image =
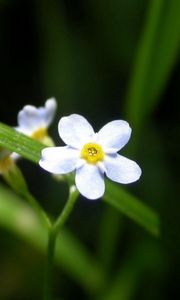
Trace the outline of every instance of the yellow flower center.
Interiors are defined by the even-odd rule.
[[[104,153],[101,146],[98,144],[92,143],[88,143],[84,145],[81,151],[81,158],[85,159],[88,163],[95,164],[99,161],[102,161],[104,157]]]
[[[8,156],[0,160],[0,173],[3,173],[9,170],[13,164],[13,161],[10,156]]]
[[[40,128],[36,130],[36,132],[35,130],[31,136],[32,138],[38,141],[43,141],[43,140],[48,134],[47,133],[47,129],[45,128]]]

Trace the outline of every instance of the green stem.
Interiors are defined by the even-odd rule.
[[[53,232],[53,227],[52,225],[50,229],[49,227],[48,238],[47,257],[47,262],[45,271],[44,286],[44,300],[49,300],[53,299],[52,294],[53,273],[53,266],[55,250],[56,240],[56,235],[54,231]]]
[[[55,222],[53,226],[53,229],[56,234],[62,227],[65,223],[71,212],[73,208],[79,194],[75,186],[74,185],[70,187],[69,193],[69,197],[63,210]]]
[[[47,252],[47,262],[45,271],[44,292],[44,300],[52,300],[53,298],[52,294],[53,272],[53,264],[54,260],[56,243],[57,235],[59,231],[65,223],[69,216],[74,206],[76,199],[77,201],[78,193],[76,187],[71,185],[69,193],[69,197],[65,205],[65,206],[57,219],[54,223],[49,229],[48,239]]]

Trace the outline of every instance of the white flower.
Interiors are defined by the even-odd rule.
[[[56,108],[57,106],[56,101],[54,98],[50,98],[45,102],[45,106],[43,107],[37,107],[30,105],[26,105],[18,114],[18,127],[16,127],[16,130],[35,139],[39,141],[44,142],[44,139],[48,136],[47,131],[47,130],[53,119],[55,114]]]
[[[75,181],[77,188],[82,195],[89,199],[96,199],[102,197],[105,191],[104,174],[113,181],[125,184],[138,180],[141,174],[141,170],[137,163],[120,155],[117,153],[129,140],[131,133],[131,129],[126,121],[118,120],[113,121],[107,124],[97,133],[95,133],[92,127],[84,117],[76,114],[71,115],[60,119],[58,127],[60,138],[68,145],[61,147],[50,147],[42,150],[42,156],[39,163],[41,167],[50,172],[56,174],[65,174],[76,170]]]

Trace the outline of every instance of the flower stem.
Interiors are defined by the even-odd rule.
[[[59,230],[60,230],[65,223],[71,212],[73,208],[79,194],[75,186],[74,185],[70,187],[69,192],[69,196],[65,206],[61,213],[55,222],[53,226],[53,229],[56,235]]]
[[[55,232],[53,230],[53,225],[50,229],[49,227],[48,238],[47,257],[46,267],[45,269],[44,288],[44,300],[51,300],[53,299],[52,294],[53,273],[53,266],[55,250],[56,238]]]
[[[52,300],[53,298],[52,286],[53,280],[53,266],[55,254],[55,249],[56,245],[57,235],[59,231],[65,223],[69,216],[74,206],[76,199],[77,201],[78,194],[77,190],[75,186],[71,186],[69,192],[69,196],[67,201],[62,211],[55,222],[50,226],[48,234],[47,256],[47,262],[45,271],[44,292],[44,300]]]

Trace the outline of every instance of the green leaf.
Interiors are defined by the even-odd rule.
[[[23,134],[18,132],[12,128],[4,124],[0,123],[0,146],[9,150],[13,152],[15,152],[19,154],[25,158],[32,161],[36,163],[40,160],[40,155],[41,151],[45,146],[38,142],[33,140],[27,136]]]
[[[170,74],[179,55],[180,41],[180,20],[179,16],[180,6],[180,1],[178,0],[165,1],[161,0],[151,0],[149,6],[148,13],[140,41],[138,47],[137,54],[130,84],[128,91],[126,107],[129,120],[135,129],[140,129],[145,119],[152,111],[160,99],[160,96],[170,75]]]
[[[106,194],[105,192],[104,198],[105,202],[106,202],[114,207],[122,213],[124,214],[133,220],[147,230],[153,235],[157,237],[158,236],[159,236],[160,231],[160,227],[158,214],[141,201],[120,187],[108,181],[107,183],[106,181]]]
[[[16,195],[1,185],[0,186],[0,225],[21,238],[21,239],[45,254],[46,253],[47,235],[48,230],[45,227],[40,221],[33,209],[25,203]],[[98,263],[96,261],[88,252],[82,244],[67,230],[63,229],[60,236],[58,236],[57,242],[56,255],[55,257],[57,266],[59,266],[86,290],[90,292],[94,292],[101,287],[104,281],[104,274]]]
[[[123,213],[142,226],[155,236],[159,236],[159,222],[158,215],[150,208],[135,197],[118,186],[112,183],[107,181],[106,186],[105,201],[114,207],[119,211]],[[0,146],[7,148],[9,150],[14,151],[18,153],[24,157],[38,164],[40,157],[41,150],[45,147],[42,144],[17,132],[6,125],[0,123]]]

